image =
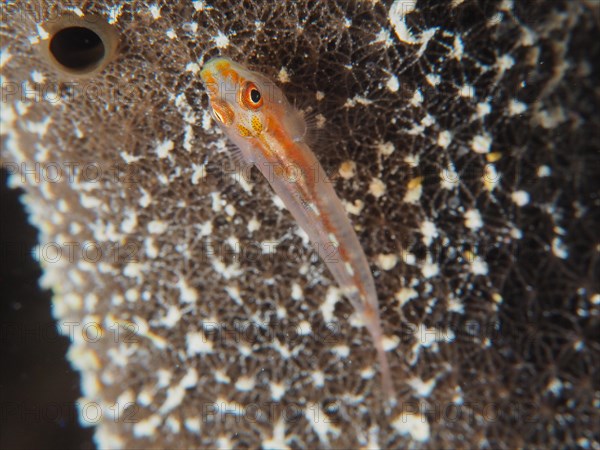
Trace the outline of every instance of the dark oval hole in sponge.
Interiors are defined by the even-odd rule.
[[[58,62],[69,69],[81,71],[88,69],[92,69],[104,58],[105,52],[105,46],[100,36],[95,32],[88,28],[75,26],[62,29],[53,36],[50,43],[50,51],[56,60]]]

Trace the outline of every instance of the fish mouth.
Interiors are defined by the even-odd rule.
[[[200,72],[200,77],[207,90],[210,99],[213,100],[218,96],[219,92],[219,83],[222,79],[218,66],[222,58],[213,58],[206,62],[203,66]]]
[[[214,82],[214,64],[212,64],[212,60],[206,63],[205,63],[201,70],[200,75],[201,80],[205,83]]]

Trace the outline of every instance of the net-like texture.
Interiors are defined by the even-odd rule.
[[[191,448],[196,447],[441,447],[598,446],[600,335],[598,81],[598,7],[581,1],[490,2],[248,1],[115,2],[47,3],[42,10],[106,18],[122,38],[116,59],[97,75],[71,83],[39,50],[46,36],[41,18],[23,2],[12,3],[1,24],[2,84],[17,91],[2,100],[2,161],[6,168],[28,169],[11,177],[12,186],[23,186],[31,221],[40,228],[40,246],[63,248],[61,258],[43,257],[44,285],[54,290],[53,311],[59,323],[75,323],[69,359],[82,375],[82,416],[91,420],[93,404],[104,412],[95,432],[99,446]],[[221,53],[277,80],[288,97],[312,119],[315,152],[344,202],[373,268],[398,401],[392,410],[384,409],[375,354],[370,337],[285,210],[275,201],[267,182],[254,172],[249,180],[236,175],[226,142],[207,112],[207,99],[198,74],[203,62]],[[54,164],[63,177],[50,174]],[[103,337],[94,339],[98,323]]]

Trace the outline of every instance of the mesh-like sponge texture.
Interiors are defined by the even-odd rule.
[[[103,18],[121,38],[114,59],[98,73],[74,79],[58,70],[41,50],[48,38],[42,17],[27,10],[27,2],[12,3],[2,23],[2,163],[12,174],[10,185],[23,187],[31,220],[40,230],[40,246],[59,245],[64,251],[58,259],[42,258],[44,286],[54,289],[53,311],[60,324],[75,322],[69,359],[82,375],[82,418],[90,418],[92,404],[104,412],[95,434],[99,447],[155,448],[226,447],[439,448],[598,445],[600,347],[598,97],[598,8],[590,2],[553,0],[525,2],[289,1],[246,0],[236,1],[81,2],[42,2],[44,11]],[[278,206],[268,185],[255,171],[244,179],[235,173],[225,138],[210,117],[199,71],[204,61],[218,54],[229,56],[277,80],[288,97],[309,115],[315,131],[314,150],[346,205],[373,268],[398,403],[388,411],[384,407],[371,339],[285,210]]]

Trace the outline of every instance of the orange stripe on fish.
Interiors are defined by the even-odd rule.
[[[238,146],[246,160],[257,167],[267,178],[274,190],[316,247],[342,291],[363,319],[377,352],[384,391],[388,399],[393,399],[393,388],[390,369],[383,345],[383,335],[375,286],[368,262],[344,208],[333,187],[311,149],[302,139],[306,126],[303,117],[289,103],[279,88],[267,78],[229,59],[220,57],[207,61],[200,74],[207,87],[213,116],[226,135]],[[335,248],[335,257],[330,258],[332,244]]]

